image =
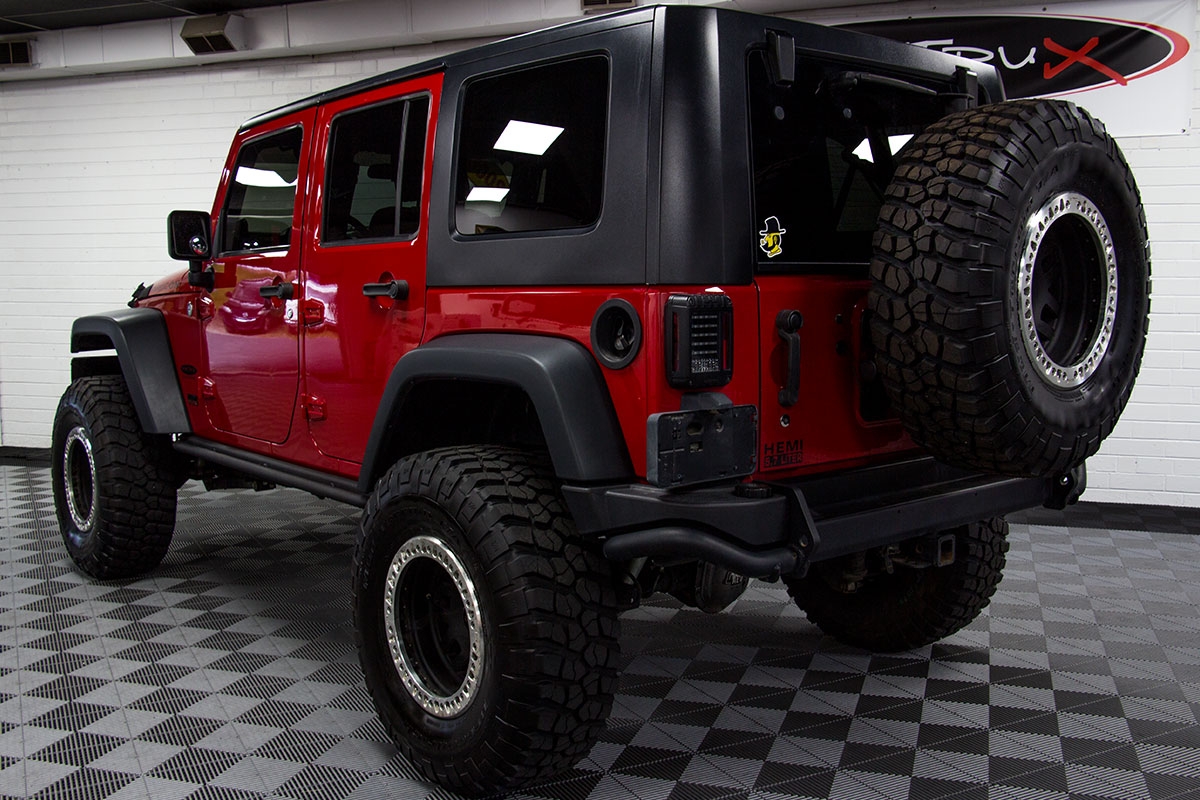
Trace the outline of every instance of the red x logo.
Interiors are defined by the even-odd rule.
[[[1079,51],[1074,51],[1055,42],[1048,37],[1043,40],[1043,46],[1054,53],[1064,57],[1064,61],[1053,67],[1049,63],[1044,64],[1044,79],[1050,80],[1071,65],[1077,63],[1087,66],[1099,72],[1120,85],[1127,85],[1127,79],[1119,73],[1087,55],[1092,50],[1100,43],[1098,37],[1092,37]]]

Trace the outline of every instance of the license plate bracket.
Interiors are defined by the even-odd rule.
[[[650,415],[647,424],[647,478],[650,483],[665,488],[673,488],[747,476],[756,471],[758,412],[754,405],[738,405],[707,409],[666,412]]]

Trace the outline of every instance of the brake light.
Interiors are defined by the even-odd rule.
[[[723,294],[699,294],[695,295],[672,295],[666,301],[664,319],[664,339],[666,350],[667,381],[672,388],[687,389],[705,388],[725,385],[731,380],[733,367],[733,352],[732,299]]]

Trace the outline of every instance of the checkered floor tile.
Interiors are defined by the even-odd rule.
[[[606,732],[578,768],[521,796],[554,799],[852,798],[998,800],[1200,800],[1200,537],[1040,523],[1014,523],[1007,574],[989,610],[968,629],[932,647],[885,657],[838,645],[811,626],[778,586],[755,582],[731,610],[713,617],[658,597],[622,617],[623,676]],[[0,797],[120,799],[249,798],[450,798],[421,780],[387,740],[362,683],[349,623],[348,582],[356,510],[291,491],[206,493],[190,483],[182,489],[177,534],[167,560],[150,577],[126,582],[94,582],[74,570],[58,535],[45,467],[0,464]]]

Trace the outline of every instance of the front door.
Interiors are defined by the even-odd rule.
[[[212,305],[205,311],[204,332],[207,362],[200,392],[211,422],[219,430],[272,443],[282,443],[288,438],[298,390],[299,342],[294,294],[300,266],[300,238],[307,159],[306,154],[315,112],[311,108],[239,134],[214,213],[219,213],[214,244]]]
[[[424,322],[427,204],[433,133],[441,86],[440,74],[396,84],[320,107],[316,126],[318,162],[325,165],[319,191],[311,192],[307,213],[310,220],[303,269],[303,297],[298,304],[303,333],[304,388],[302,401],[313,441],[324,455],[360,464],[386,381],[397,359],[420,343]]]

